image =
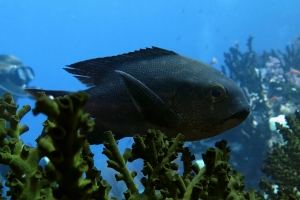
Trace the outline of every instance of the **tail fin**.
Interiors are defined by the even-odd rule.
[[[55,98],[59,96],[64,96],[69,94],[72,93],[68,91],[50,90],[36,89],[32,89],[28,88],[23,91],[27,92],[30,95],[36,99],[37,99],[38,95],[38,92],[46,92],[44,93],[48,96],[53,96],[51,97]]]

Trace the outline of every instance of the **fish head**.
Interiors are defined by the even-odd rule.
[[[240,87],[231,79],[216,69],[213,69],[213,73],[210,73],[203,76],[197,81],[188,82],[189,86],[184,88],[191,88],[185,95],[190,97],[190,101],[185,101],[190,105],[186,105],[186,108],[189,107],[189,111],[185,110],[186,112],[183,116],[187,127],[192,130],[192,134],[186,135],[187,141],[192,141],[212,137],[228,130],[238,125],[246,119],[250,112],[250,107],[248,101]]]

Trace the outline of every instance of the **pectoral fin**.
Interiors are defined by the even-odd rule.
[[[122,78],[128,91],[130,94],[132,99],[138,110],[143,116],[147,121],[155,125],[167,127],[171,127],[180,122],[182,118],[178,114],[174,112],[166,105],[162,99],[143,83],[134,77],[125,72],[119,70],[115,70]]]

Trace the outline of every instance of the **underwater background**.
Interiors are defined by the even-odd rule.
[[[216,57],[217,62],[212,65],[221,71],[222,64],[230,69],[225,61],[224,52],[228,52],[229,48],[238,46],[239,51],[244,52],[248,51],[247,42],[251,34],[254,38],[251,44],[254,51],[263,56],[263,51],[280,50],[285,51],[286,46],[296,41],[300,33],[299,18],[300,1],[294,0],[282,1],[276,0],[272,1],[244,0],[246,1],[230,0],[198,1],[140,1],[136,0],[128,1],[98,1],[94,0],[84,1],[6,1],[0,0],[0,22],[1,26],[0,39],[0,53],[16,55],[25,65],[32,67],[35,73],[35,78],[29,85],[48,89],[78,91],[86,88],[69,73],[62,69],[65,65],[92,58],[115,55],[153,46],[171,50],[183,55],[209,63]],[[197,159],[201,159],[201,155],[208,146],[213,146],[215,142],[225,138],[229,145],[236,154],[233,158],[232,163],[241,173],[246,175],[246,187],[258,188],[258,182],[262,175],[261,168],[269,146],[264,147],[265,152],[260,151],[262,143],[245,130],[237,127],[216,137],[192,144],[188,144],[191,148]],[[31,112],[21,122],[29,126],[30,131],[20,137],[25,143],[31,146],[36,146],[35,140],[42,130],[42,123],[47,117],[39,114],[35,118]],[[101,165],[107,158],[101,154],[104,145],[93,145],[92,150],[95,154],[95,166],[103,172],[108,171],[106,179],[114,179],[112,170],[106,168],[106,163]],[[121,151],[132,144],[132,138],[125,138],[120,141],[119,146]],[[17,100],[19,105],[29,104],[34,108],[35,101],[29,98]],[[132,168],[143,165],[137,162],[130,167]],[[240,75],[239,79],[244,80],[243,73],[235,73]],[[265,141],[270,140],[269,136],[265,136]],[[253,113],[259,115],[259,109]],[[268,54],[266,60],[260,62],[267,63]],[[251,144],[246,149],[245,144]],[[234,159],[239,160],[238,165]],[[247,178],[247,173],[252,176]],[[292,66],[296,68],[300,66]]]

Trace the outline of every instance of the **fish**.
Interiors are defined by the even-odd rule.
[[[78,62],[68,65],[64,69],[75,76],[79,81],[88,87],[85,91],[91,96],[84,108],[94,119],[95,125],[93,132],[86,134],[89,144],[103,144],[103,131],[112,130],[116,140],[138,134],[143,135],[149,129],[160,130],[169,137],[175,137],[180,133],[184,135],[186,141],[194,141],[212,137],[236,126],[244,121],[250,112],[249,104],[243,92],[235,82],[215,68],[203,62],[184,56],[172,51],[156,47],[150,47],[115,56],[96,58]],[[37,98],[37,93],[42,91],[54,97],[68,95],[71,91],[44,90],[38,89],[28,89],[24,91]]]
[[[297,75],[300,75],[300,71],[296,69],[292,68],[290,68],[290,72],[291,72]]]
[[[217,58],[215,57],[213,57],[210,62],[210,65],[217,64],[218,62]]]
[[[239,41],[237,39],[234,43],[234,46],[237,48],[239,48]]]

